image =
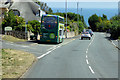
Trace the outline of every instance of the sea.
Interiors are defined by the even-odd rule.
[[[110,20],[113,16],[118,15],[118,8],[79,8],[78,11],[79,14],[85,17],[84,18],[84,19],[87,25],[88,26],[89,26],[88,21],[89,17],[93,15],[93,14],[97,14],[98,16],[102,16],[104,13],[106,15],[108,20]],[[66,13],[65,8],[52,8],[52,9],[54,13],[58,12],[65,13],[65,11]],[[77,15],[77,9],[75,8],[68,8],[67,11],[68,12],[76,13]]]

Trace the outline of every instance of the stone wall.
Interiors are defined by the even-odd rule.
[[[72,32],[67,32],[67,38],[72,38],[73,37],[78,35],[78,33],[75,33],[74,31]],[[64,34],[64,38],[66,38],[65,36]]]
[[[75,36],[75,32],[67,32],[67,37],[70,38]]]
[[[9,31],[5,32],[6,35],[10,35],[17,38],[22,39],[27,39],[27,33],[26,33],[23,31]]]

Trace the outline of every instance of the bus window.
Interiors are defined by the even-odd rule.
[[[60,18],[59,17],[59,22],[63,24],[64,24],[64,19]]]
[[[49,16],[45,16],[44,18],[43,16],[42,25],[43,26],[47,29],[55,29],[53,28],[57,27],[57,17]]]

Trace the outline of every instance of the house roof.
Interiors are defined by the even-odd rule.
[[[24,18],[25,18],[26,21],[37,20],[39,20],[39,17],[36,17],[36,14],[39,9],[39,6],[37,5],[33,2],[14,2],[10,8],[10,9],[14,9],[19,11],[20,12],[20,16]]]
[[[39,10],[40,9],[38,4],[34,3],[33,0],[13,0],[13,3],[11,3],[5,4],[5,1],[1,3],[3,3],[4,4],[0,4],[0,7],[3,7],[1,8],[6,7],[10,9],[8,10],[18,10],[20,13],[21,18],[22,17],[27,21],[36,20],[40,20],[40,17],[37,17],[36,14]],[[6,0],[7,1],[9,0]],[[12,0],[10,0],[10,1],[11,1]]]

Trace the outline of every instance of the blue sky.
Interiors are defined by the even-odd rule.
[[[79,2],[79,8],[118,8],[118,2]],[[46,2],[49,7],[54,8],[65,8],[65,2]],[[68,2],[68,8],[76,8],[77,6],[77,2]]]

